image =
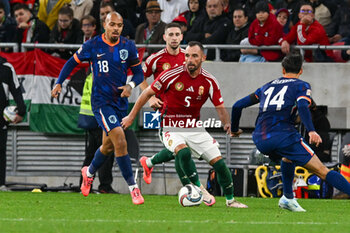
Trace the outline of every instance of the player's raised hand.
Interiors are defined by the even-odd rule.
[[[127,85],[123,85],[125,86],[118,87],[118,89],[123,90],[121,94],[121,97],[126,97],[126,98],[130,97],[132,91],[132,87],[128,84]]]
[[[157,109],[162,107],[163,103],[163,101],[162,101],[158,98],[154,96],[152,96],[149,100],[148,102],[151,108]]]
[[[231,137],[239,137],[240,135],[241,133],[242,135],[243,131],[244,130],[240,129],[236,132],[231,132]]]
[[[310,131],[309,134],[309,143],[311,144],[315,144],[316,146],[317,148],[321,142],[322,144],[322,138],[317,134],[318,133],[314,131]]]
[[[61,84],[56,84],[52,90],[51,91],[51,95],[53,98],[57,98],[59,96],[57,95],[61,93],[61,87],[62,89]]]
[[[125,117],[122,119],[121,125],[124,130],[125,130],[132,125],[132,124],[134,120],[135,119],[132,119],[129,115]]]

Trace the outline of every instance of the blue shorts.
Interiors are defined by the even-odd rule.
[[[272,160],[279,159],[284,157],[292,161],[295,165],[300,166],[304,166],[311,159],[314,154],[314,152],[303,140],[301,136],[298,142],[293,141],[288,143],[288,138],[282,141],[277,139],[269,139],[261,141],[256,143],[257,149],[264,154],[269,156]]]
[[[93,110],[95,117],[95,118],[99,125],[106,133],[106,136],[113,128],[120,127],[121,127],[120,122],[121,124],[122,118],[123,118],[127,115],[126,112],[121,112],[114,108],[114,107],[107,105],[105,105],[100,108],[96,109]]]

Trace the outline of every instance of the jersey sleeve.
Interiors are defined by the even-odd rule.
[[[141,61],[140,63],[138,52],[134,43],[135,42],[129,41],[129,50],[128,61],[129,67],[133,67],[141,64]]]
[[[258,101],[259,100],[261,99],[261,88],[259,88],[253,93]]]
[[[224,103],[219,86],[218,81],[217,83],[216,79],[213,79],[211,83],[211,89],[213,90],[210,90],[210,98],[215,107],[216,106],[220,105]]]
[[[74,53],[73,57],[74,59],[78,64],[82,62],[83,61],[90,60],[92,57],[92,51],[91,40],[89,40],[83,44],[82,47],[81,47]]]
[[[297,90],[296,96],[297,100],[297,102],[301,100],[305,100],[309,102],[310,105],[311,103],[311,88],[310,84],[306,82],[302,82],[302,83],[298,85]]]
[[[152,90],[156,92],[157,94],[160,93],[165,92],[169,83],[172,78],[166,78],[171,74],[167,74],[170,73],[166,70],[167,71],[164,71],[155,79],[151,85]]]
[[[153,58],[155,57],[151,55],[151,56],[148,57],[145,62],[143,66],[143,70],[145,78],[146,78],[150,77],[153,73],[152,67],[154,62]]]

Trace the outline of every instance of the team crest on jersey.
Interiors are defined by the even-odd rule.
[[[168,146],[169,144],[170,148],[173,143],[173,140],[171,138],[168,142]]]
[[[108,117],[108,120],[111,122],[109,123],[115,124],[117,121],[117,119],[115,115],[112,115]]]
[[[128,50],[124,49],[120,50],[119,52],[121,60],[125,61],[128,57]]]
[[[201,86],[200,85],[198,93],[200,96],[204,94],[204,88],[205,87]]]
[[[158,90],[160,90],[162,88],[162,84],[158,81],[157,81],[152,85]]]
[[[171,68],[171,65],[168,63],[164,63],[162,67],[163,70],[167,70]]]
[[[175,89],[178,91],[182,91],[184,87],[184,84],[181,82],[177,82],[175,85]]]

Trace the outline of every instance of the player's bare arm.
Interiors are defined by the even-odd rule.
[[[52,90],[51,91],[51,95],[53,98],[57,98],[59,96],[57,95],[61,93],[61,87],[62,89],[61,84],[56,84]]]
[[[158,98],[154,96],[152,96],[149,100],[149,105],[151,108],[155,108],[156,109],[161,108],[162,104],[163,106],[163,101],[162,101]],[[139,85],[142,91],[144,91],[149,85],[146,80],[146,79]]]
[[[145,89],[138,98],[134,106],[128,115],[122,119],[121,126],[122,124],[123,129],[126,129],[131,126],[131,125],[136,117],[137,114],[146,103],[151,97],[151,96],[155,95],[155,92],[150,88],[152,87],[149,87]]]
[[[224,105],[225,104],[221,104],[217,106],[216,105],[216,110],[223,125],[223,127],[227,134],[229,134],[231,133],[230,129],[231,127],[230,118],[228,113]]]

